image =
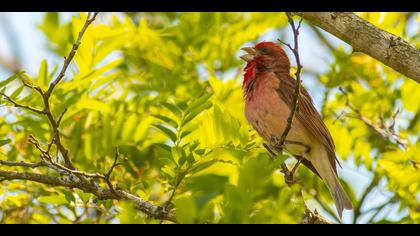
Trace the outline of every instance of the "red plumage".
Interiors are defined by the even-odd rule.
[[[249,54],[240,57],[248,62],[244,70],[244,78],[243,85],[245,104],[245,114],[248,121],[267,143],[271,150],[280,149],[279,142],[282,134],[287,124],[287,119],[290,113],[293,95],[297,81],[290,76],[290,61],[282,48],[271,42],[262,42],[251,48],[243,48]],[[285,149],[294,156],[302,159],[302,163],[323,179],[333,196],[340,218],[344,209],[351,209],[352,205],[347,195],[341,186],[337,174],[336,165],[335,146],[332,138],[320,115],[315,108],[308,92],[302,86],[298,100],[297,108],[290,131],[287,135]]]

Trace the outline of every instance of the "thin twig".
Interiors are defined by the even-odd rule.
[[[11,166],[16,166],[32,168],[42,167],[46,167],[50,165],[46,162],[45,161],[41,161],[36,163],[24,162],[17,162],[2,160],[0,160],[0,165]]]
[[[82,38],[85,32],[88,27],[96,18],[98,11],[93,14],[89,13],[85,22],[81,30],[78,35],[78,37],[76,41],[73,45],[72,49],[66,58],[65,58],[63,66],[59,74],[56,78],[50,85],[47,91],[43,95],[43,99],[45,108],[44,110],[51,125],[52,129],[52,142],[55,143],[58,149],[62,155],[65,163],[63,164],[67,167],[71,169],[75,169],[68,155],[68,151],[62,144],[58,129],[59,127],[59,122],[55,120],[52,114],[50,107],[49,99],[53,90],[58,83],[62,80],[69,65],[76,53],[81,43]],[[62,112],[61,118],[65,114]],[[51,148],[50,146],[48,150]]]
[[[298,99],[300,94],[301,82],[300,76],[302,67],[300,60],[299,54],[298,41],[299,30],[301,26],[302,21],[303,17],[299,22],[297,27],[296,27],[292,17],[291,13],[286,13],[289,23],[292,29],[294,37],[294,47],[291,47],[291,45],[280,40],[279,41],[286,45],[293,53],[295,57],[297,65],[297,71],[295,72],[295,76],[297,81],[293,96],[291,110],[287,120],[287,124],[282,134],[279,145],[280,149],[279,152],[281,153],[287,136],[291,128],[292,123],[294,115],[296,111],[298,104]]]
[[[390,141],[393,142],[397,143],[397,145],[404,149],[406,149],[406,145],[407,141],[402,139],[395,131],[395,121],[399,112],[398,108],[397,110],[392,116],[392,120],[391,125],[387,125],[382,122],[382,123],[378,125],[373,122],[369,119],[364,116],[360,110],[360,109],[353,105],[350,101],[348,93],[341,87],[339,89],[341,93],[345,96],[346,100],[346,106],[357,115],[354,117],[360,120],[364,123],[376,133],[385,139]]]
[[[110,181],[110,176],[112,173],[115,167],[124,163],[118,163],[118,159],[120,155],[118,145],[115,149],[115,154],[114,161],[112,165],[108,171],[104,176],[104,179],[107,184],[111,190],[114,194],[118,195],[118,193],[116,192],[114,187]]]
[[[72,49],[66,58],[65,58],[63,66],[59,74],[56,78],[50,85],[48,89],[45,93],[45,94],[48,98],[51,94],[56,85],[62,80],[65,75],[66,70],[76,53],[81,43],[82,38],[86,30],[91,23],[95,20],[97,15],[98,15],[98,11],[93,14],[89,13],[85,22],[81,30],[78,35],[78,37],[76,41],[73,45]]]
[[[15,101],[11,98],[2,92],[0,92],[0,95],[6,100],[13,104],[14,107],[21,108],[34,112],[40,114],[45,114],[45,111],[41,110],[25,105],[20,104]]]
[[[22,79],[21,82],[22,80],[23,85],[31,89],[35,90],[43,96],[44,92],[40,87],[36,85],[30,84],[26,82]],[[22,78],[22,75],[21,76]]]

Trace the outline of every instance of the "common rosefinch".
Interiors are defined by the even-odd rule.
[[[243,85],[245,104],[245,114],[248,121],[267,143],[268,149],[275,150],[282,149],[279,145],[282,134],[287,125],[287,119],[291,110],[294,91],[297,81],[290,76],[290,62],[284,50],[273,42],[262,42],[253,47],[243,48],[248,54],[241,56],[242,59],[248,62],[244,70],[244,78]],[[337,173],[336,165],[338,161],[335,154],[335,146],[332,138],[320,115],[314,107],[311,97],[305,89],[301,87],[296,110],[291,127],[284,144],[284,149],[298,159],[303,164],[320,177],[326,184],[334,200],[338,212],[341,220],[343,209],[352,209],[352,203],[340,184]]]

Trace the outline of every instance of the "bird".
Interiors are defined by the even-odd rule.
[[[321,116],[314,106],[312,98],[303,86],[300,88],[296,110],[292,121],[290,130],[286,137],[283,148],[280,143],[281,137],[287,125],[287,120],[291,111],[293,96],[296,86],[297,80],[290,75],[290,61],[283,48],[273,42],[261,42],[252,47],[241,48],[247,53],[239,57],[248,63],[244,68],[244,77],[242,86],[244,95],[245,115],[247,120],[266,143],[264,145],[271,154],[273,150],[279,151],[284,149],[298,160],[297,166],[300,162],[321,178],[328,188],[334,201],[340,220],[344,209],[352,210],[352,202],[343,188],[338,177],[336,163],[341,167],[335,153],[335,145],[332,137]]]

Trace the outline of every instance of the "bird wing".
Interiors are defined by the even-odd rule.
[[[329,131],[323,121],[320,115],[314,106],[312,99],[309,94],[303,86],[301,86],[300,95],[298,101],[298,105],[295,114],[297,118],[311,134],[315,137],[319,137],[322,143],[326,148],[328,155],[329,160],[335,172],[336,172],[336,162],[341,166],[335,155],[335,146],[333,140]],[[287,105],[291,108],[292,104],[293,96],[297,81],[290,76],[276,76],[280,79],[280,84],[278,90],[277,90],[280,96]]]

